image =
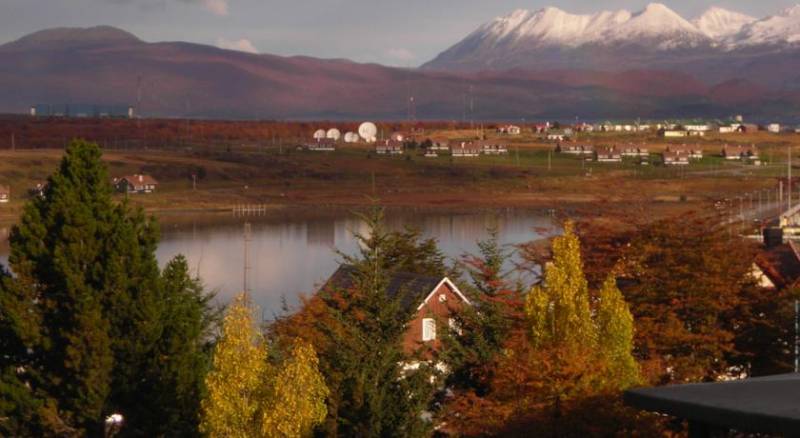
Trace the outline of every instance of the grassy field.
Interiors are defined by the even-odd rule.
[[[11,185],[13,202],[0,206],[0,222],[14,222],[28,196],[26,192],[55,170],[69,136],[79,135],[102,144],[111,177],[140,173],[151,174],[161,183],[156,194],[130,196],[130,201],[152,212],[229,211],[237,204],[266,204],[271,212],[283,214],[289,209],[347,208],[378,201],[388,206],[429,208],[525,207],[581,210],[594,214],[616,214],[623,218],[632,211],[647,211],[659,215],[691,209],[702,209],[722,199],[732,199],[753,193],[776,189],[779,178],[785,176],[787,152],[800,146],[800,135],[748,134],[712,135],[702,138],[666,140],[651,134],[603,133],[580,133],[575,141],[600,146],[642,145],[650,149],[652,166],[641,166],[634,159],[618,163],[598,163],[554,152],[555,145],[530,132],[517,136],[502,136],[509,146],[509,155],[472,158],[454,158],[447,155],[427,159],[417,150],[398,157],[377,156],[370,145],[351,145],[330,153],[297,150],[298,137],[316,124],[286,124],[249,122],[143,121],[140,127],[136,121],[59,120],[50,122],[22,118],[0,122],[0,184]],[[658,166],[660,151],[678,145],[704,150],[705,157],[683,168]],[[723,160],[718,154],[725,145],[757,145],[763,166],[757,166]],[[420,137],[470,140],[482,132],[473,129],[431,124]],[[34,139],[37,145],[55,144],[53,149],[28,149],[23,146]],[[198,175],[197,188],[193,188],[191,174]],[[15,149],[2,143],[13,137]],[[487,137],[499,137],[490,130],[485,130]],[[125,139],[140,134],[138,141]]]

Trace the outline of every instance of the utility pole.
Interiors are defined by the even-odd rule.
[[[787,182],[787,194],[788,206],[787,210],[791,210],[792,206],[792,156],[791,145],[788,148],[788,160],[787,177],[788,175]]]
[[[244,227],[244,255],[243,278],[243,292],[248,295],[249,289],[248,276],[250,268],[249,259],[249,243],[251,240],[251,225],[249,222],[245,222]]]

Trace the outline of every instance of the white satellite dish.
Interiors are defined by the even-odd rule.
[[[372,142],[376,141],[377,132],[378,132],[377,128],[375,124],[371,122],[364,122],[359,126],[358,133],[364,140],[368,142]]]
[[[338,141],[341,137],[341,133],[338,129],[334,128],[332,128],[327,131],[326,136],[329,139],[334,139],[332,140]]]
[[[313,138],[318,140],[326,138],[326,131],[322,129],[320,129],[314,132]]]
[[[347,132],[344,136],[344,141],[347,143],[355,143],[359,141],[360,137],[356,134],[352,132]]]

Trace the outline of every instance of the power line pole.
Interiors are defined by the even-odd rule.
[[[243,292],[248,295],[249,291],[249,287],[248,276],[250,268],[249,257],[249,244],[251,240],[251,225],[249,222],[245,222],[244,227],[244,256],[243,279]]]

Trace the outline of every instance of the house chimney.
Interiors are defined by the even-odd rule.
[[[141,174],[138,175],[139,182],[143,182],[143,175]]]
[[[763,239],[765,247],[769,249],[782,245],[784,243],[783,232],[782,228],[776,227],[771,227],[763,229]]]

